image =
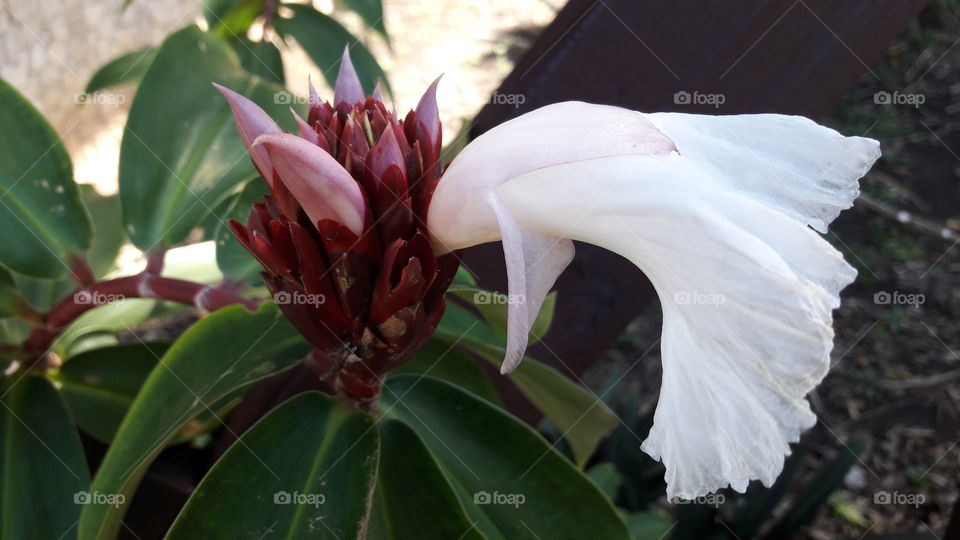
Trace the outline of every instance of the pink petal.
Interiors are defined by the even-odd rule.
[[[422,123],[427,132],[430,142],[435,145],[439,145],[439,138],[441,131],[441,127],[436,95],[439,82],[442,77],[442,74],[430,85],[421,98],[415,110],[415,115],[418,122]]]
[[[312,83],[308,75],[308,102],[311,107],[318,106],[322,105],[323,101]]]
[[[405,161],[393,130],[385,128],[379,140],[370,153],[370,164],[372,172],[379,178],[383,176],[387,169],[392,165],[398,166],[401,170],[405,170]]]
[[[265,149],[253,147],[253,141],[261,135],[269,133],[280,133],[281,129],[271,117],[252,101],[241,95],[219,84],[213,83],[214,87],[224,95],[230,106],[241,138],[261,176],[266,180],[268,186],[272,188],[272,168],[271,161]]]
[[[314,144],[320,145],[320,136],[295,110],[291,109],[291,112],[298,126],[298,132],[300,137],[309,141]]]
[[[376,84],[372,94],[371,93],[371,98],[377,101],[383,102],[382,90],[381,86],[381,82],[378,80]]]
[[[364,101],[365,97],[363,89],[358,76],[351,61],[349,53],[349,46],[345,46],[335,87],[334,100],[334,106],[339,105],[342,101],[352,105]]]
[[[291,134],[265,134],[256,140],[254,145],[263,147],[269,155],[275,169],[284,185],[296,198],[314,224],[325,219],[331,219],[342,224],[355,234],[360,235],[363,230],[365,206],[359,186],[350,174],[329,154],[311,142]]]

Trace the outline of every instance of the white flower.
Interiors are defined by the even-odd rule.
[[[669,498],[694,498],[727,485],[741,492],[753,478],[770,486],[781,470],[791,442],[817,421],[805,397],[828,372],[833,339],[832,310],[839,305],[839,291],[854,279],[856,271],[818,234],[858,196],[858,181],[880,156],[877,140],[845,136],[802,117],[775,115],[706,116],[682,114],[644,114],[613,107],[571,102],[544,107],[492,129],[468,145],[452,163],[437,186],[427,217],[436,251],[443,252],[502,239],[511,294],[527,301],[509,304],[508,349],[501,371],[509,372],[522,360],[529,330],[549,289],[573,256],[573,240],[592,243],[620,254],[638,266],[656,287],[664,315],[662,335],[663,381],[653,428],[641,448],[665,464]]]

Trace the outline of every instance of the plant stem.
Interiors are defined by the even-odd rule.
[[[251,310],[256,309],[257,303],[221,288],[178,279],[161,277],[148,272],[95,283],[78,289],[51,308],[44,318],[42,326],[33,330],[24,342],[24,348],[35,356],[43,355],[55,339],[67,326],[88,310],[99,306],[132,298],[147,298],[171,301],[192,306],[209,311],[213,311],[229,305],[240,304]]]

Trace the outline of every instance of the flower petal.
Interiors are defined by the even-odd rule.
[[[534,170],[559,164],[610,156],[630,154],[667,154],[675,148],[672,142],[652,125],[642,114],[616,107],[575,102],[566,102],[546,106],[504,123],[478,137],[464,148],[446,170],[434,193],[428,212],[428,223],[435,249],[440,253],[500,239],[500,231],[491,205],[493,189],[514,177]]]
[[[362,234],[365,214],[365,205],[359,186],[353,178],[332,156],[316,145],[304,139],[290,134],[265,134],[255,141],[254,146],[265,148],[282,183],[294,196],[315,225],[322,220],[329,219],[339,222],[358,235]]]
[[[496,191],[510,214],[522,227],[550,235],[593,243],[625,256],[643,270],[657,289],[664,315],[662,342],[663,382],[654,425],[642,449],[665,463],[669,497],[694,498],[729,484],[741,491],[756,477],[769,486],[780,472],[791,442],[816,421],[804,397],[828,371],[833,334],[831,310],[839,305],[839,290],[854,279],[855,273],[837,251],[804,224],[759,201],[727,189],[688,158],[675,154],[668,156],[624,156],[572,163],[530,172],[503,185]]]
[[[255,166],[268,185],[272,189],[272,165],[265,149],[252,147],[253,141],[261,135],[268,133],[280,133],[282,130],[272,118],[256,104],[247,98],[219,84],[213,83],[214,87],[222,93],[230,105],[241,139],[248,151]]]
[[[338,105],[343,102],[352,105],[364,101],[365,97],[361,83],[349,55],[349,45],[345,45],[334,90],[334,106]]]
[[[656,113],[647,115],[651,122],[675,142],[680,154],[694,161],[714,177],[737,191],[745,193],[823,232],[842,210],[850,208],[859,193],[858,181],[880,156],[879,142],[861,137],[845,137],[804,117],[769,114],[717,116],[676,113]]]
[[[523,359],[528,342],[528,336],[547,295],[559,276],[572,260],[574,255],[573,241],[548,235],[521,227],[497,199],[492,206],[500,227],[508,277],[508,319],[506,355],[500,370],[503,374],[513,371]]]

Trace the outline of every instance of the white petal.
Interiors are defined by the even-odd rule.
[[[602,157],[630,154],[667,154],[675,148],[672,142],[656,129],[642,114],[616,107],[575,102],[565,102],[546,106],[499,125],[474,140],[460,152],[445,172],[433,195],[428,214],[428,223],[437,251],[444,252],[500,239],[500,231],[490,203],[492,190],[515,176],[548,166]]]
[[[837,251],[801,222],[751,198],[729,190],[686,157],[674,156],[622,156],[568,164],[531,172],[502,185],[496,192],[514,219],[525,228],[545,234],[593,243],[625,256],[644,271],[658,291],[664,314],[662,349],[664,376],[654,426],[642,449],[665,463],[669,497],[693,498],[731,484],[738,490],[757,477],[768,485],[778,476],[791,442],[816,421],[804,397],[827,373],[833,336],[831,310],[839,304],[838,291],[856,276]]]
[[[551,236],[521,227],[496,199],[492,205],[500,227],[508,277],[508,330],[506,355],[501,367],[501,373],[509,373],[517,367],[523,358],[527,346],[529,332],[535,321],[544,300],[558,277],[574,257],[574,246],[571,240]]]
[[[849,208],[859,193],[858,181],[880,156],[879,143],[871,139],[859,137],[845,137],[804,117],[768,114],[716,116],[674,113],[657,113],[646,115],[655,125],[676,143],[679,153],[695,162],[714,177],[736,191],[747,194],[823,232],[842,210]]]

